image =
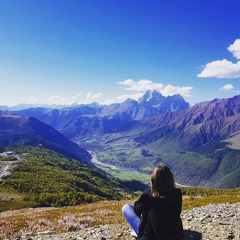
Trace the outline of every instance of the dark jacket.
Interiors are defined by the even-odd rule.
[[[138,231],[138,238],[136,239],[143,240],[178,240],[183,238],[183,231],[182,222],[180,217],[182,205],[182,199],[181,190],[175,188],[174,192],[174,196],[173,200],[169,200],[165,198],[154,198],[150,197],[150,188],[143,192],[143,193],[139,199],[135,202],[134,206],[134,210],[136,214],[141,220]]]

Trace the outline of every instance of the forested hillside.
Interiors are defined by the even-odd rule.
[[[14,192],[21,195],[24,195],[24,200],[35,202],[41,206],[62,206],[73,205],[107,199],[120,199],[125,198],[132,193],[114,180],[107,177],[95,170],[82,164],[75,160],[66,158],[62,155],[47,149],[36,147],[16,147],[11,150],[18,154],[22,160],[17,165],[13,170],[11,175],[0,184],[0,188],[1,192]]]

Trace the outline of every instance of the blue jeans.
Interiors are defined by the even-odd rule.
[[[138,227],[140,222],[140,218],[136,215],[134,211],[134,207],[133,206],[129,204],[125,204],[122,209],[122,212],[124,216],[134,231],[135,231],[136,235],[138,234]]]

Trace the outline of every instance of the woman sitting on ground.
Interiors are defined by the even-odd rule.
[[[122,210],[125,217],[133,229],[137,236],[137,239],[142,240],[178,240],[183,239],[183,231],[182,222],[180,217],[182,205],[182,197],[180,189],[175,188],[175,183],[174,178],[170,170],[165,164],[160,163],[156,165],[156,166],[151,175],[151,187],[143,192],[139,199],[135,202],[134,206],[128,204],[124,205]]]

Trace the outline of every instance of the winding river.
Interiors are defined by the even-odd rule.
[[[121,168],[114,165],[106,164],[108,163],[103,163],[98,160],[98,157],[96,153],[92,151],[88,150],[89,153],[92,157],[90,161],[95,165],[101,166],[106,168],[110,168],[111,170],[120,171],[124,171],[134,173],[142,173],[138,171],[134,168]],[[188,185],[183,185],[176,182],[176,185],[183,187],[191,187]]]
[[[98,158],[97,154],[92,151],[87,150],[92,157],[90,161],[94,164],[100,166],[104,167],[109,168],[112,170],[119,171],[123,171],[135,173],[140,173],[140,172],[136,170],[138,169],[132,168],[121,168],[114,165],[109,164],[100,162],[98,159]]]

